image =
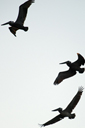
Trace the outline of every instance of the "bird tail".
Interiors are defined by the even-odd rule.
[[[10,32],[16,37],[16,32],[18,29],[14,27],[9,27]]]
[[[24,31],[28,31],[28,27],[24,27]]]

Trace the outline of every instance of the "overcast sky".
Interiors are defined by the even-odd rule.
[[[9,28],[8,30],[9,25],[0,27],[0,128],[37,128],[41,127],[37,124],[43,124],[57,115],[58,115],[58,112],[52,112],[51,110],[61,107],[64,109],[69,103],[78,91],[79,86],[85,87],[85,73],[81,74],[77,73],[75,76],[65,80],[57,86],[54,86],[53,83],[59,72],[62,71],[68,70],[68,67],[65,65],[59,65],[59,63],[69,60],[73,62],[73,61],[77,60],[77,53],[79,53],[85,57],[85,0],[35,0],[35,3],[32,4],[28,10],[27,18],[24,25],[29,27],[29,31],[25,32],[19,29],[16,33],[17,37],[10,33]],[[52,125],[46,127],[53,128],[85,128],[85,92],[83,92],[82,96],[78,104],[72,113],[76,113],[76,118],[72,120],[66,118],[59,122]],[[15,21],[18,15],[19,5],[25,2],[25,0],[0,0],[0,24],[4,23],[11,20]]]

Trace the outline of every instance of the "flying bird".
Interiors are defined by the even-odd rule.
[[[25,20],[27,15],[27,11],[31,4],[34,3],[34,0],[29,0],[27,1],[21,5],[19,7],[19,13],[16,21],[14,22],[15,21],[10,21],[6,23],[2,24],[2,26],[5,25],[9,24],[11,27],[9,27],[10,32],[15,36],[16,36],[16,31],[19,29],[26,31],[28,30],[28,27],[23,26]]]
[[[77,52],[78,58],[74,63],[73,61],[73,63],[69,61],[67,61],[59,64],[68,64],[66,65],[70,68],[66,71],[60,72],[59,73],[57,77],[54,82],[54,85],[61,83],[64,79],[74,76],[77,72],[78,70],[79,73],[83,73],[85,69],[85,68],[80,68],[80,66],[85,64],[85,60],[83,56],[78,53]]]
[[[62,108],[57,108],[57,109],[51,111],[58,111],[61,114],[58,115],[52,119],[43,124],[40,124],[41,127],[43,126],[51,125],[51,124],[55,123],[65,118],[65,117],[68,117],[69,119],[74,119],[76,115],[75,115],[75,113],[72,113],[72,112],[76,105],[77,105],[80,99],[84,88],[82,86],[80,87],[79,88],[77,93],[67,107],[64,110]],[[72,113],[72,114],[71,113]]]

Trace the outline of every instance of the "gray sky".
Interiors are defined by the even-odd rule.
[[[59,107],[65,108],[69,103],[77,92],[79,86],[85,87],[85,73],[81,74],[77,73],[77,75],[68,79],[63,81],[60,85],[54,87],[53,83],[55,79],[59,72],[59,71],[63,71],[69,68],[65,65],[59,65],[59,63],[67,60],[74,61],[78,58],[76,53],[79,53],[85,57],[85,1],[83,0],[40,0],[35,0],[35,3],[29,8],[27,17],[24,25],[29,27],[29,30],[26,32],[20,30],[16,32],[17,37],[14,37],[10,32],[7,26],[0,27],[0,87],[0,128],[39,128],[38,123],[41,124],[46,122],[57,115],[59,113],[57,112],[54,113],[50,111]],[[70,120],[67,118],[59,122],[52,125],[46,127],[53,128],[81,128],[79,127],[85,128],[85,98],[85,91],[83,94],[78,104],[72,113],[76,113],[76,117],[74,120]],[[18,9],[19,5],[25,2],[25,0],[18,0],[13,1],[9,0],[1,0],[0,5],[0,17],[1,15],[0,22],[1,24],[11,20],[14,21],[16,20],[18,13]]]

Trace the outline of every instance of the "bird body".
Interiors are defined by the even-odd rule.
[[[60,72],[54,82],[54,85],[61,83],[64,79],[74,76],[77,72],[78,70],[79,73],[83,73],[85,69],[85,68],[82,68],[79,66],[84,65],[85,61],[84,57],[82,56],[78,53],[77,52],[78,58],[74,63],[73,61],[73,63],[69,61],[67,61],[59,64],[68,64],[66,65],[70,68],[66,71]]]
[[[23,26],[25,20],[27,15],[27,11],[30,6],[34,1],[35,0],[30,0],[26,1],[26,2],[19,6],[19,12],[17,20],[15,22],[11,21],[10,21],[6,23],[2,24],[2,26],[5,25],[9,24],[11,27],[9,27],[9,29],[14,36],[16,36],[16,31],[19,29],[26,31],[28,30],[28,27]]]
[[[76,115],[74,114],[76,113],[72,113],[73,110],[78,103],[80,99],[84,88],[82,87],[80,87],[78,91],[75,96],[74,96],[72,100],[67,107],[63,110],[62,108],[58,108],[51,111],[59,111],[57,112],[61,113],[52,119],[43,124],[41,124],[41,126],[45,126],[53,124],[65,118],[66,117],[68,117],[70,119],[74,119]]]

